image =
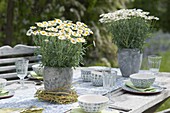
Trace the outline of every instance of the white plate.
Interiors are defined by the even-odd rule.
[[[111,69],[109,67],[99,66],[89,66],[91,67],[87,67],[98,71],[102,71],[109,70]]]
[[[29,74],[27,77],[31,80],[42,80],[44,79],[40,79],[36,77],[33,77],[33,76]]]
[[[153,92],[154,91],[150,92],[142,92],[131,88],[125,85],[123,85],[122,88],[124,90],[131,93],[140,94],[154,94],[162,92],[165,88],[162,87],[157,85],[152,85],[152,88],[153,86],[156,90]]]
[[[13,97],[15,93],[14,90],[8,90],[7,89],[8,93],[7,95],[0,96],[0,99],[3,99]]]

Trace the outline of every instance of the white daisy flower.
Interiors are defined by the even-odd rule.
[[[90,32],[88,31],[86,31],[81,35],[86,36],[90,35]]]
[[[40,22],[38,22],[36,23],[38,27],[45,27],[47,26],[43,26],[45,25]]]
[[[45,31],[40,31],[40,34],[43,35],[47,35],[47,32]]]
[[[84,38],[76,38],[77,43],[78,42],[82,42],[82,43],[86,42]]]
[[[32,34],[35,35],[39,35],[39,31],[37,30],[35,31],[33,31]]]
[[[47,39],[43,40],[46,42],[49,42],[49,40]]]
[[[63,40],[67,39],[66,38],[64,35],[60,35],[59,37],[58,35],[58,39]]]
[[[71,36],[67,34],[67,35],[64,36],[68,39],[71,39]]]
[[[51,28],[45,28],[46,31],[52,31]]]
[[[76,27],[72,27],[73,30],[78,30],[78,28]]]
[[[83,30],[78,30],[77,33],[82,34],[83,32]]]
[[[59,19],[55,19],[56,23],[61,24],[63,22]]]
[[[81,24],[85,27],[89,27],[84,23]]]
[[[32,29],[29,29],[26,34],[27,36],[31,36],[33,31]]]
[[[48,21],[48,26],[56,26],[57,25],[55,21],[54,20],[52,21]]]
[[[78,37],[79,35],[78,36],[77,32],[72,32],[72,36]]]
[[[36,29],[38,27],[32,26],[31,25],[30,29]]]
[[[155,20],[159,20],[159,18],[158,17],[154,17]]]
[[[76,22],[76,25],[80,26],[84,25],[80,22]]]
[[[41,23],[45,26],[43,27],[47,27],[48,26],[48,22],[44,21]]]
[[[63,29],[59,31],[59,34],[63,35],[61,34],[66,34],[65,30]]]
[[[76,44],[77,43],[76,39],[72,38],[70,39],[71,41],[71,43]]]

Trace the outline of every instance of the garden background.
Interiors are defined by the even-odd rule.
[[[93,31],[94,35],[89,37],[87,46],[89,46],[87,50],[87,54],[84,60],[84,66],[96,65],[118,67],[117,62],[117,47],[112,43],[111,38],[111,34],[108,33],[104,25],[99,22],[99,15],[103,13],[112,12],[119,9],[126,8],[139,8],[149,12],[153,15],[158,17],[161,19],[156,23],[153,36],[148,38],[146,41],[145,47],[143,53],[143,58],[142,69],[147,69],[147,56],[153,54],[157,54],[162,56],[162,60],[161,67],[160,71],[170,72],[170,27],[170,14],[169,16],[170,8],[170,0],[0,0],[0,46],[9,45],[13,46],[20,43],[30,45],[34,45],[31,37],[26,37],[26,32],[29,28],[29,26],[33,25],[36,21],[48,20],[52,19],[57,18],[64,20],[81,21],[87,24]],[[170,105],[170,100],[169,100],[158,110],[167,109]],[[94,40],[96,46],[90,45]]]

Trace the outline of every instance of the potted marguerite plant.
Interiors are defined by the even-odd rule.
[[[142,57],[141,55],[143,47],[145,43],[145,39],[148,38],[152,31],[153,26],[153,22],[154,24],[155,20],[159,20],[159,18],[153,16],[149,16],[149,12],[145,12],[140,9],[122,9],[112,13],[102,14],[99,16],[101,17],[99,21],[102,23],[106,24],[108,29],[112,34],[112,38],[113,42],[117,45],[118,49],[118,60],[119,66],[123,76],[127,77],[131,74],[133,73],[137,73],[139,71],[141,64]]]
[[[40,46],[39,51],[41,53],[42,57],[42,63],[44,67],[44,75],[43,73],[45,90],[54,91],[58,91],[62,89],[67,90],[69,90],[71,86],[73,73],[72,67],[78,67],[81,62],[83,58],[84,52],[85,54],[85,49],[83,46],[86,42],[85,36],[86,37],[93,33],[91,29],[89,29],[87,25],[81,22],[78,22],[74,23],[71,21],[65,20],[67,21],[63,21],[59,19],[55,19],[53,20],[40,22],[36,22],[36,26],[31,26],[27,33],[28,36],[32,36],[36,46]]]

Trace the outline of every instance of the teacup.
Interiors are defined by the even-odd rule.
[[[93,71],[93,69],[87,68],[83,69],[81,69],[81,77],[83,80],[83,81],[87,82],[91,82],[91,78],[92,80],[91,75],[91,71]]]
[[[152,74],[147,73],[149,74],[147,74],[138,73],[130,75],[130,80],[135,87],[140,88],[147,88],[151,86],[154,82],[155,80],[155,76]]]
[[[94,86],[103,86],[103,73],[98,71],[92,71],[91,74],[91,79],[92,77],[91,81]]]

